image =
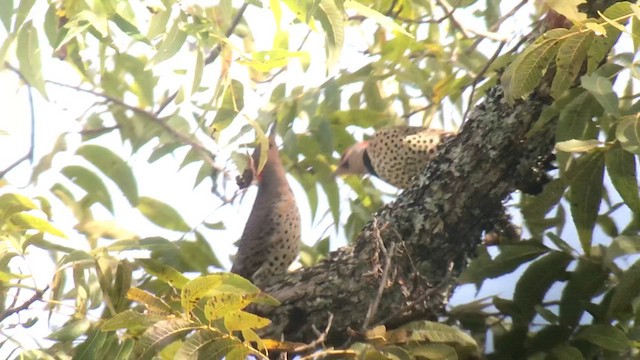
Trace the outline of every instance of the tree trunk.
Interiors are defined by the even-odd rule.
[[[531,176],[531,171],[542,171],[538,159],[548,157],[553,148],[555,120],[550,121],[545,128],[529,138],[524,138],[542,112],[553,101],[547,94],[552,76],[546,76],[536,92],[525,101],[519,101],[512,106],[506,103],[500,85],[491,89],[483,102],[474,108],[458,135],[443,144],[434,160],[430,162],[421,178],[413,188],[405,191],[393,202],[379,210],[358,236],[353,246],[340,249],[315,266],[298,270],[273,279],[272,284],[264,289],[283,303],[280,307],[263,310],[273,322],[263,335],[277,339],[283,334],[288,341],[310,342],[318,338],[312,327],[323,330],[331,313],[333,318],[326,345],[339,346],[349,339],[348,329],[359,331],[381,323],[392,328],[414,319],[435,318],[442,314],[460,273],[467,265],[481,241],[481,236],[503,212],[502,203]],[[591,1],[587,3],[589,15],[606,8],[617,1]]]

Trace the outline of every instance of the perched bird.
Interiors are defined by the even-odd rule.
[[[402,189],[410,187],[413,178],[418,176],[424,169],[429,161],[434,155],[438,146],[445,138],[455,135],[455,133],[420,127],[394,126],[381,129],[375,133],[371,139],[356,144],[347,149],[342,157],[338,168],[334,174],[340,175],[345,174],[370,174],[376,176],[392,185]]]
[[[276,127],[274,123],[269,136],[269,146],[266,163],[261,171],[256,176],[258,184],[258,192],[251,212],[240,240],[236,243],[238,247],[231,271],[251,280],[258,285],[272,275],[285,272],[297,256],[300,246],[301,231],[300,226],[300,216],[294,196],[285,176],[285,171],[281,162],[275,142]],[[260,148],[256,148],[252,155],[253,163],[258,165],[260,156]]]

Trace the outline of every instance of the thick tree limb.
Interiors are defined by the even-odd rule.
[[[455,283],[455,279],[465,267],[481,240],[481,234],[491,226],[491,220],[500,215],[502,203],[530,175],[529,171],[538,157],[550,154],[554,141],[553,121],[549,122],[549,127],[527,139],[525,135],[551,100],[546,94],[550,81],[543,80],[539,90],[528,99],[511,106],[505,101],[500,86],[490,90],[484,102],[473,110],[459,135],[444,144],[415,187],[402,193],[396,201],[383,207],[363,230],[352,247],[347,247],[332,253],[330,258],[313,267],[301,269],[275,279],[265,290],[283,302],[280,307],[266,311],[273,322],[264,335],[279,338],[281,334],[289,341],[310,342],[316,337],[312,326],[325,327],[328,313],[335,315],[326,342],[327,346],[340,346],[348,340],[347,329],[360,330],[371,305],[378,301],[368,325],[376,325],[385,320],[388,327],[394,327],[416,318],[433,318],[442,313]],[[385,264],[390,258],[391,267],[385,271]],[[382,283],[382,296],[377,296]],[[394,247],[393,254],[384,254]]]

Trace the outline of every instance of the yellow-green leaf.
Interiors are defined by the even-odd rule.
[[[344,4],[345,9],[351,9],[355,11],[368,18],[373,20],[382,26],[388,29],[393,31],[398,32],[406,36],[413,38],[413,36],[391,18],[382,14],[379,12],[359,2],[351,0],[346,0]]]
[[[523,97],[533,90],[541,80],[542,74],[558,51],[561,41],[565,39],[571,32],[569,30],[559,28],[548,31],[539,38],[522,54],[510,65],[502,76],[501,81],[503,85],[506,99],[510,102]]]
[[[84,158],[95,166],[118,186],[125,196],[131,205],[135,206],[138,202],[138,192],[136,180],[130,167],[120,157],[110,150],[101,146],[95,145],[84,145],[75,152]]]
[[[204,312],[206,318],[211,321],[224,316],[231,311],[242,310],[254,300],[257,296],[257,294],[246,294],[225,293],[221,294],[216,294],[212,295],[205,305]]]
[[[77,185],[87,192],[87,197],[92,199],[91,204],[95,201],[101,204],[113,214],[113,207],[110,195],[102,179],[90,170],[80,166],[67,166],[61,170],[61,173]]]
[[[587,152],[591,150],[599,147],[603,145],[601,141],[593,139],[585,140],[580,140],[572,139],[565,141],[559,142],[554,146],[557,150],[565,152]]]
[[[39,91],[42,96],[46,99],[48,98],[46,92],[44,79],[42,73],[41,55],[37,31],[33,26],[31,20],[22,27],[18,35],[17,42],[17,55],[20,71],[22,75],[26,80],[30,86],[32,86]]]
[[[148,273],[155,276],[159,279],[177,288],[178,289],[182,289],[190,280],[174,268],[151,259],[139,259],[137,260]]]
[[[578,11],[578,6],[581,4],[586,3],[586,0],[543,0],[544,3],[556,12],[562,15],[568,19],[575,23],[584,21],[588,17],[583,13]]]
[[[237,310],[229,313],[225,315],[224,319],[224,323],[227,330],[231,332],[234,331],[240,331],[248,329],[257,329],[262,328],[270,324],[271,322],[269,319],[250,313],[241,310]]]
[[[624,149],[635,154],[640,154],[640,118],[639,120],[635,114],[630,116],[626,116],[620,119],[616,127],[616,138]]]
[[[222,104],[218,110],[214,118],[212,126],[214,131],[219,131],[223,130],[230,125],[237,115],[244,107],[244,89],[242,84],[240,81],[233,79],[230,85],[225,90]]]
[[[137,209],[148,219],[155,224],[166,229],[177,231],[186,232],[190,231],[191,227],[187,224],[178,212],[173,208],[167,204],[156,199],[143,196],[139,198]]]
[[[590,32],[583,32],[574,35],[562,42],[558,50],[556,58],[556,73],[553,80],[551,88],[551,95],[557,99],[571,86],[579,73],[586,58],[588,49],[595,35]]]
[[[170,306],[161,299],[150,293],[138,288],[132,287],[127,290],[127,299],[138,302],[145,305],[148,309],[154,312],[170,313],[172,310]]]
[[[61,237],[66,238],[66,235],[60,230],[55,227],[50,223],[46,220],[32,215],[24,212],[20,212],[15,214],[11,216],[10,221],[15,225],[23,229],[28,230],[32,229],[51,234],[57,236]]]
[[[157,52],[149,61],[145,66],[145,70],[151,69],[151,68],[159,63],[168,59],[175,55],[180,50],[186,39],[187,33],[180,28],[180,24],[185,20],[183,14],[174,19],[173,25],[166,34],[164,39],[157,47]]]

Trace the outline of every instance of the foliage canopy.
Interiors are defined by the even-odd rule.
[[[79,114],[74,130],[65,129],[45,154],[34,153],[33,136],[27,154],[10,161],[0,177],[0,330],[6,337],[0,351],[21,359],[88,358],[266,358],[269,350],[304,354],[321,346],[262,338],[259,331],[272,321],[247,310],[278,305],[278,301],[239,276],[221,272],[219,241],[227,226],[223,214],[245,202],[233,179],[247,166],[246,147],[252,141],[265,148],[265,127],[277,119],[283,163],[309,211],[314,228],[327,227],[352,240],[375,211],[397,194],[375,180],[332,177],[338,155],[372,129],[401,124],[458,128],[472,109],[500,85],[509,104],[525,103],[531,96],[546,97],[549,104],[526,136],[532,138],[554,129],[557,170],[539,195],[517,194],[511,203],[528,240],[503,243],[492,249],[482,246],[457,282],[476,286],[519,270],[512,297],[493,296],[450,308],[437,323],[420,319],[392,330],[377,326],[349,335],[358,340],[347,349],[323,349],[326,357],[376,359],[465,358],[480,355],[566,359],[638,356],[640,277],[639,194],[635,159],[640,152],[636,59],[640,42],[640,6],[622,1],[588,13],[581,12],[593,2],[541,0],[536,8],[523,1],[508,8],[499,1],[296,1],[188,3],[165,0],[130,2],[125,0],[40,2],[0,0],[0,72],[21,82],[18,89],[35,109],[73,98]],[[143,166],[171,166],[192,177],[194,190],[207,195],[206,219],[155,197],[141,183]],[[303,266],[312,266],[329,254],[330,235],[310,230],[301,258]],[[121,219],[131,214],[156,225],[153,237],[141,228],[121,226]],[[28,190],[21,190],[11,176],[28,170]],[[32,108],[32,133],[47,129]],[[21,329],[33,327],[37,346],[26,343]],[[165,168],[164,189],[172,189],[174,172]],[[505,33],[506,24],[525,32]],[[29,168],[18,166],[28,159],[33,162]],[[73,218],[71,226],[59,219]]]

